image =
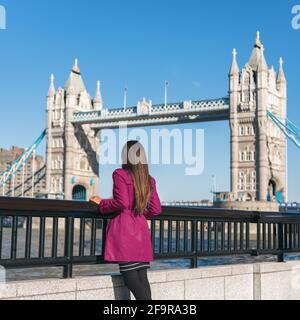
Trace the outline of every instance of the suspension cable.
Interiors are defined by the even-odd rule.
[[[0,188],[5,186],[5,185],[9,180],[13,179],[13,184],[14,182],[14,178],[16,174],[20,169],[24,165],[25,165],[40,144],[42,142],[46,135],[46,129],[31,146],[31,147],[26,149],[18,158],[1,173],[0,174]]]
[[[300,147],[300,129],[293,124],[292,122],[287,119],[287,124],[285,124],[272,113],[273,112],[267,111],[267,113],[269,117],[277,126],[284,134],[287,138],[293,142],[299,149]]]

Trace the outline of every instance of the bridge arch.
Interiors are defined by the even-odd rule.
[[[81,185],[75,185],[72,191],[72,199],[76,201],[86,201],[87,199],[87,190],[85,186]]]
[[[276,195],[277,189],[277,181],[276,183],[275,179],[271,179],[269,182],[268,186],[269,186],[268,192],[269,190],[269,195],[272,197]]]
[[[279,179],[272,177],[269,182],[268,187],[268,194],[267,199],[268,201],[272,201],[283,202],[284,194],[284,187],[280,179]]]

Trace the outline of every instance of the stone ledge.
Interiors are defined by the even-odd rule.
[[[80,291],[76,292],[76,300],[122,300],[126,298],[126,294],[128,298],[129,293],[128,293],[126,288],[124,287],[118,287],[116,291],[113,287],[109,288],[93,290]]]
[[[300,261],[288,261],[290,262],[277,263],[279,262],[274,262],[258,263],[254,264],[254,273],[269,273],[286,271],[290,271],[296,268],[299,268],[300,271]]]
[[[13,298],[17,296],[17,285],[15,284],[1,284],[0,282],[0,300],[3,299],[9,298]]]
[[[117,275],[118,276],[99,276],[87,278],[85,277],[77,278],[76,281],[76,291],[93,290],[98,289],[111,288],[112,286],[119,287],[124,286],[121,276]]]
[[[158,270],[148,272],[152,290],[152,300],[237,300],[284,299],[300,299],[300,288],[295,281],[300,277],[300,261],[295,261],[283,263],[263,263],[240,265],[206,267],[195,269]],[[34,281],[27,281],[0,285],[0,300],[123,300],[134,299],[133,295],[124,285],[122,275],[105,275],[92,277],[83,277],[71,279],[50,279]]]
[[[248,264],[242,265],[242,264],[240,265],[232,265],[231,268],[231,275],[252,274],[253,274],[254,269],[254,265],[252,264]]]
[[[65,279],[62,286],[62,280],[54,280],[32,281],[28,281],[22,282],[17,284],[17,297],[31,296],[42,295],[62,293],[75,292],[76,288],[77,279]]]

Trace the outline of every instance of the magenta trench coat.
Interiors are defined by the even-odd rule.
[[[106,230],[106,240],[104,248],[104,260],[111,262],[148,262],[153,261],[153,252],[150,229],[148,225],[147,218],[161,214],[162,210],[160,200],[157,192],[155,179],[151,176],[151,184],[153,189],[148,207],[141,215],[133,211],[134,205],[134,187],[133,178],[127,170],[122,169],[118,169],[113,172],[113,199],[102,199],[98,207],[99,212],[103,215],[117,212],[121,213],[109,221]]]

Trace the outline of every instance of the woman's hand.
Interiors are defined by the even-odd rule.
[[[94,203],[98,205],[99,205],[102,200],[99,196],[93,196],[95,197],[91,197],[89,201],[92,203]]]

